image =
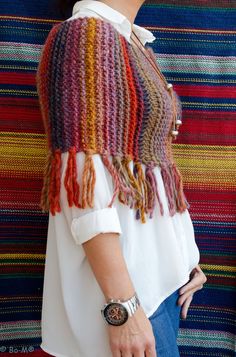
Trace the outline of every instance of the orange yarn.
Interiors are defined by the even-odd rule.
[[[51,173],[49,188],[49,198],[50,210],[53,216],[54,214],[55,216],[56,212],[61,212],[60,201],[60,195],[61,175],[61,150],[57,149],[55,152],[52,160]]]
[[[49,193],[50,180],[51,174],[52,158],[52,154],[50,150],[49,149],[47,156],[46,163],[44,171],[44,180],[43,187],[41,193],[40,206],[44,212],[47,212],[49,210],[50,206],[48,193]]]
[[[183,193],[183,185],[182,176],[180,173],[174,162],[172,165],[172,166],[174,177],[175,186],[176,192],[176,198],[177,210],[180,212],[184,212],[187,207]]]
[[[68,202],[70,207],[74,204],[75,206],[80,208],[81,204],[79,203],[79,199],[80,189],[79,184],[77,181],[77,171],[76,166],[77,168],[76,159],[76,150],[73,146],[70,150],[69,148],[69,153],[67,167],[65,176],[64,183],[67,193]]]
[[[88,206],[92,208],[94,204],[94,193],[96,177],[96,174],[92,157],[92,155],[89,151],[86,155],[84,164],[84,168],[82,178],[82,204],[81,208],[85,208]]]

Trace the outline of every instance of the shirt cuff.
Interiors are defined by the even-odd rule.
[[[71,229],[72,235],[76,243],[77,244],[81,244],[87,241],[97,235],[101,233],[122,233],[119,218],[116,207],[107,207],[105,208],[93,211],[82,216],[77,218],[73,218],[71,225]]]

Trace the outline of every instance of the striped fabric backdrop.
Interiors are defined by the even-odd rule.
[[[197,242],[201,252],[201,265],[208,277],[206,287],[200,292],[196,293],[187,320],[182,322],[178,340],[182,356],[235,356],[235,316],[236,310],[235,279],[236,197],[236,32],[236,2],[223,0],[214,1],[192,0],[150,1],[138,18],[140,24],[152,30],[157,38],[154,44],[157,59],[168,80],[173,83],[182,100],[183,106],[183,123],[178,140],[174,145],[175,155],[183,173],[184,177],[186,195],[190,202],[190,213],[193,220]]]
[[[236,0],[160,0],[148,1],[138,14],[137,23],[153,31],[157,38],[153,45],[159,63],[168,80],[173,83],[182,100],[183,106],[183,124],[178,138],[174,145],[175,156],[184,177],[186,195],[191,206],[190,213],[193,220],[198,245],[201,251],[201,265],[209,279],[204,289],[195,294],[187,320],[182,321],[178,341],[182,357],[216,356],[223,357],[235,356],[235,283],[233,279],[235,274],[236,202],[236,18]],[[45,157],[45,140],[35,85],[35,73],[43,43],[51,27],[59,18],[52,1],[13,0],[9,2],[1,0],[0,5],[0,124],[1,128],[0,143],[0,213],[1,217],[0,240],[0,262],[1,266],[0,287],[0,357],[29,352],[33,356],[47,356],[39,349],[40,337],[40,324],[47,227],[47,216],[40,212],[38,205],[42,183],[42,173]]]

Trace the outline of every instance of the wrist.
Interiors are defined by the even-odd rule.
[[[128,319],[130,317],[134,315],[140,305],[140,302],[136,292],[131,296],[131,297],[125,300],[119,299],[109,299],[101,311],[102,315],[104,319],[109,325],[118,326],[123,325]]]
[[[131,289],[127,289],[126,291],[122,292],[118,291],[116,292],[114,291],[111,295],[111,293],[103,295],[105,296],[105,300],[107,303],[112,300],[115,300],[123,302],[128,300],[134,296],[136,292],[135,291],[132,287]]]

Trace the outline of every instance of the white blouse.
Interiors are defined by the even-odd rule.
[[[66,192],[63,183],[61,187],[61,202],[62,212],[55,216],[49,215],[49,222],[44,279],[42,315],[42,339],[41,348],[53,356],[68,357],[111,357],[107,333],[107,328],[100,311],[105,302],[103,294],[96,280],[83,250],[82,243],[101,233],[112,232],[118,233],[123,254],[134,286],[147,317],[151,316],[164,299],[187,282],[191,271],[199,262],[199,251],[195,241],[193,225],[188,210],[182,213],[176,213],[173,217],[169,215],[167,199],[159,167],[154,169],[165,214],[162,217],[157,203],[152,220],[147,215],[147,220],[144,224],[135,219],[135,211],[127,206],[120,203],[117,197],[111,209],[106,206],[111,199],[113,191],[112,178],[97,153],[93,157],[96,172],[95,199],[94,208],[81,209],[74,207],[68,207]],[[108,21],[130,41],[131,29],[131,24],[125,16],[102,2],[91,0],[81,0],[74,5],[72,16],[67,21],[79,17],[88,16],[99,17]],[[143,43],[152,42],[155,38],[150,31],[134,24],[133,29]],[[68,153],[62,153],[62,183],[64,178],[68,156]],[[76,154],[77,168],[83,167],[85,154],[81,152]],[[78,180],[81,184],[81,170],[78,174]],[[131,171],[134,163],[130,161]]]

